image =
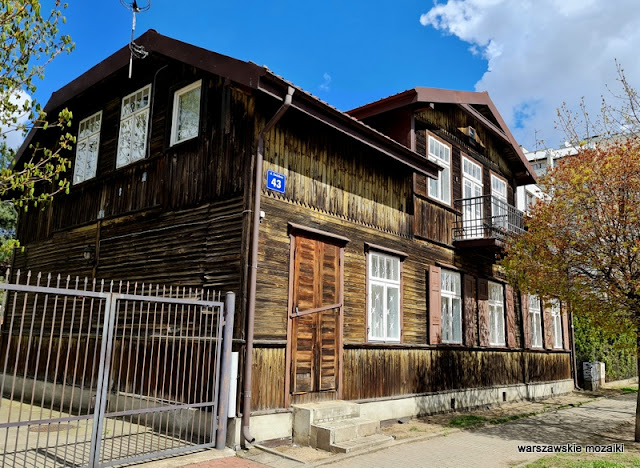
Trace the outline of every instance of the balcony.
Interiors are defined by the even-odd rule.
[[[462,215],[458,215],[453,228],[453,242],[456,247],[467,248],[486,247],[492,249],[500,250],[504,248],[504,243],[509,236],[520,233],[524,231],[523,213],[502,199],[492,195],[487,195],[478,197],[455,200],[455,208]]]

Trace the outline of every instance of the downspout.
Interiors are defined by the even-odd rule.
[[[251,436],[250,429],[252,362],[256,295],[259,231],[263,164],[264,137],[276,124],[291,105],[294,88],[289,85],[286,97],[282,105],[258,135],[255,175],[253,216],[250,274],[249,281],[249,289],[245,362],[244,379],[244,392],[242,418],[242,438],[249,443],[254,442],[255,438]]]
[[[573,368],[574,387],[578,390],[582,390],[579,385],[578,381],[579,371],[577,367],[576,351],[575,344],[574,321],[574,315],[571,310],[568,314],[570,329],[570,339]]]

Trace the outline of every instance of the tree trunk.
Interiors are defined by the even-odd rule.
[[[635,441],[640,443],[640,327],[636,330],[637,338],[637,349],[636,353],[637,363],[637,369],[639,376],[639,384],[638,382],[639,388],[637,394],[636,414],[635,425]]]

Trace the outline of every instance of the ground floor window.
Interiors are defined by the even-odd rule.
[[[442,320],[442,342],[458,344],[462,343],[462,315],[461,306],[462,302],[461,289],[461,278],[459,273],[442,269],[441,274],[441,298]]]
[[[535,295],[529,295],[529,310],[530,324],[531,342],[531,346],[535,348],[540,348],[543,346],[542,335],[541,303],[539,297]]]
[[[368,339],[372,341],[400,341],[400,274],[401,262],[399,257],[371,251],[368,256],[368,299]]]
[[[490,344],[493,345],[505,345],[505,326],[504,303],[504,285],[490,281],[488,282],[489,308]]]
[[[560,302],[556,299],[551,299],[551,316],[552,320],[553,340],[553,348],[562,348],[563,345],[562,340],[562,326],[560,308]]]

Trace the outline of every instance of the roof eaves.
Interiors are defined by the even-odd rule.
[[[285,79],[267,69],[269,80],[263,80],[258,89],[281,100],[284,94],[283,90],[279,89],[282,85],[291,86],[297,91],[293,96],[292,107],[363,143],[379,151],[413,169],[435,179],[443,168],[370,126],[358,119],[338,109]]]
[[[416,89],[410,89],[398,93],[347,111],[346,114],[361,120],[376,115],[407,106],[416,102],[418,102],[418,94]]]
[[[208,72],[225,77],[239,84],[268,93],[277,98],[282,99],[278,91],[263,86],[266,82],[263,77],[294,87],[298,92],[294,102],[299,110],[372,147],[414,169],[431,177],[435,177],[442,168],[378,131],[332,106],[267,69],[250,62],[245,62],[159,34],[154,30],[149,30],[136,39],[136,43],[149,52],[159,54],[174,60],[183,62]],[[49,112],[57,109],[70,99],[88,89],[129,64],[130,52],[129,47],[125,46],[75,79],[52,94],[44,109]],[[16,160],[20,160],[31,142],[36,131],[32,128],[19,150]]]

